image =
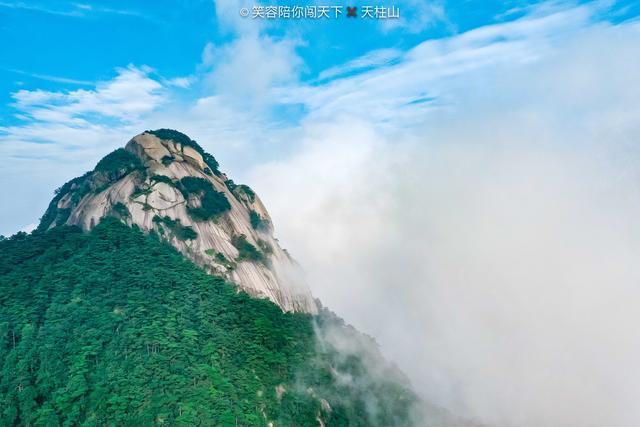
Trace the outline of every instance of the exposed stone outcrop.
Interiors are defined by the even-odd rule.
[[[213,165],[207,163],[207,155],[197,146],[186,145],[171,139],[161,139],[148,131],[135,137],[127,143],[125,150],[140,160],[142,167],[117,171],[116,179],[106,185],[95,185],[98,175],[95,171],[82,180],[72,184],[55,198],[45,216],[56,218],[47,228],[64,223],[77,225],[89,230],[107,215],[117,215],[129,225],[136,225],[148,232],[153,230],[167,240],[182,253],[211,273],[225,277],[253,296],[268,298],[286,311],[317,312],[317,306],[300,273],[299,267],[280,246],[273,236],[272,222],[259,197],[248,187],[235,185]],[[202,196],[186,192],[180,180],[186,177],[202,178],[210,183],[215,191],[224,195],[230,207],[209,219],[194,217],[193,210],[202,206]],[[246,243],[253,252],[247,257],[241,246]],[[184,233],[187,228],[194,230],[196,236]]]

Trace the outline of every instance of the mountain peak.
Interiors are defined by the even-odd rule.
[[[309,290],[303,281],[300,269],[274,237],[271,218],[256,193],[247,186],[236,184],[220,171],[218,161],[184,133],[169,129],[142,132],[130,140],[125,147],[116,150],[103,158],[92,171],[70,181],[58,189],[38,228],[44,230],[61,225],[76,225],[86,230],[93,229],[104,217],[114,216],[131,226],[137,226],[146,232],[157,234],[209,273],[225,277],[253,296],[270,299],[286,311],[317,312],[317,306]]]
[[[146,131],[134,137],[127,145],[125,149],[137,155],[144,161],[150,159],[160,162],[166,163],[174,160],[185,161],[200,169],[201,171],[210,176],[214,174],[220,176],[219,167],[218,163],[213,156],[206,152],[198,143],[179,131],[168,129],[160,129],[153,131]]]

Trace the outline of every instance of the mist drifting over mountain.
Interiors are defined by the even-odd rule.
[[[640,191],[640,85],[639,7],[633,2],[618,1],[506,3],[398,1],[407,20],[360,27],[243,21],[237,10],[245,1],[223,0],[184,18],[170,10],[178,28],[151,22],[93,26],[91,31],[118,28],[126,39],[118,57],[84,75],[75,66],[65,83],[45,66],[36,77],[0,69],[0,73],[12,73],[0,133],[0,185],[13,199],[0,205],[2,234],[33,228],[56,187],[94,167],[99,159],[145,129],[181,129],[215,156],[237,182],[250,183],[269,210],[278,241],[303,267],[312,295],[381,345],[382,354],[396,363],[422,398],[457,415],[496,427],[591,426],[635,427],[640,424],[640,379],[634,366],[640,355],[639,313]],[[348,358],[351,341],[331,334],[311,336],[305,322],[305,338],[329,342],[341,350],[332,361]],[[53,17],[118,16],[134,16],[70,6],[71,10],[41,12]],[[12,13],[32,14],[22,3],[15,3]],[[90,46],[91,51],[107,58],[111,51]],[[376,403],[364,398],[367,408],[375,413]],[[357,349],[363,360],[369,362],[367,350]],[[207,32],[215,18],[216,35]],[[130,51],[142,47],[147,57]],[[190,32],[196,20],[201,32]]]
[[[435,105],[423,126],[388,131],[367,120],[342,121],[323,127],[308,122],[301,131],[302,146],[290,158],[255,169],[254,180],[275,218],[288,217],[279,230],[282,240],[295,252],[308,272],[314,294],[346,315],[346,319],[379,339],[386,353],[398,362],[426,398],[496,426],[632,426],[640,422],[636,402],[640,395],[640,380],[634,366],[640,354],[637,301],[640,296],[638,258],[640,254],[639,127],[640,97],[634,76],[640,69],[638,46],[623,36],[638,33],[637,23],[624,28],[600,28],[580,34],[589,44],[570,37],[545,58],[523,68],[502,62],[468,80],[450,79],[440,87],[456,104]],[[288,176],[284,191],[270,191],[273,176]],[[285,211],[285,199],[306,200]]]

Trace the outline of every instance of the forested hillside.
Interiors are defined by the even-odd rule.
[[[383,361],[368,338],[345,326],[339,318],[325,310],[319,316],[284,312],[268,300],[252,298],[218,277],[210,276],[157,237],[126,226],[114,218],[106,218],[88,234],[75,227],[58,227],[28,235],[20,233],[0,243],[0,425],[5,426],[122,426],[173,425],[196,426],[401,426],[410,424],[409,417],[415,397],[395,370]],[[346,336],[352,350],[339,347],[329,336]]]

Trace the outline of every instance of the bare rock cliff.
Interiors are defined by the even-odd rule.
[[[172,130],[163,129],[141,133],[129,141],[124,149],[117,150],[100,161],[94,170],[69,182],[59,189],[41,221],[40,228],[45,229],[64,224],[77,225],[85,229],[92,229],[104,216],[116,216],[131,226],[136,225],[146,232],[155,232],[210,273],[225,277],[253,296],[267,298],[279,305],[283,310],[316,313],[317,306],[296,264],[273,236],[273,227],[269,214],[257,195],[246,185],[237,185],[219,170],[215,159],[187,136]]]

